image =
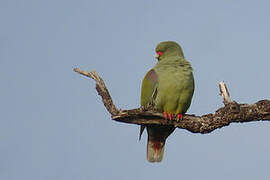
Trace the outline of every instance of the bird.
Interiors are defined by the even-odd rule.
[[[141,108],[146,109],[152,107],[159,112],[164,113],[165,119],[172,120],[174,116],[178,121],[182,120],[183,116],[190,106],[194,91],[195,86],[194,83],[193,70],[190,63],[185,58],[181,46],[177,43],[173,41],[163,41],[158,44],[155,49],[156,53],[156,58],[158,61],[154,67],[148,71],[142,82],[141,91]],[[145,127],[147,130],[148,137],[147,142],[147,160],[150,162],[161,162],[164,155],[165,143],[168,136],[175,130],[175,126],[149,125],[141,125],[139,139],[140,140]]]

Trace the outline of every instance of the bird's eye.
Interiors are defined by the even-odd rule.
[[[157,52],[158,56],[158,57],[162,56],[163,52],[159,51]]]

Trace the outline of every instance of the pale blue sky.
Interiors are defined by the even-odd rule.
[[[96,92],[94,82],[73,72],[74,66],[86,70],[95,69],[104,79],[116,105],[124,110],[139,107],[141,81],[146,73],[156,62],[153,56],[155,47],[158,42],[166,40],[174,40],[182,45],[186,58],[193,64],[196,87],[195,94],[189,113],[200,115],[213,112],[223,104],[218,89],[218,82],[224,80],[227,84],[233,99],[241,103],[253,103],[261,99],[269,99],[270,86],[269,82],[270,10],[270,1],[258,1],[230,0],[216,1],[212,0],[198,1],[193,0],[175,1],[148,0],[144,1],[64,0],[1,0],[0,5],[0,109],[1,113],[0,128],[0,180],[62,180],[115,179],[120,180],[157,179],[265,179],[269,179],[270,145],[268,140],[270,129],[270,123],[264,122],[234,124],[205,135],[195,134],[179,129],[168,138],[164,161],[159,164],[149,164],[146,159],[146,135],[138,142],[139,126],[113,122]]]

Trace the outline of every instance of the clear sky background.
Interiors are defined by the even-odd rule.
[[[161,179],[269,179],[270,145],[269,139],[270,123],[262,122],[234,124],[205,135],[191,133],[178,128],[168,139],[163,162],[152,164],[146,161],[146,134],[143,135],[142,141],[138,142],[139,127],[135,125],[125,124],[112,121],[96,92],[94,81],[76,74],[72,69],[78,67],[83,70],[96,70],[103,78],[118,108],[127,109],[139,107],[141,82],[145,74],[157,61],[153,58],[155,45],[164,40],[173,40],[181,44],[186,58],[190,60],[194,69],[196,88],[192,104],[188,112],[198,115],[214,113],[217,108],[223,106],[222,99],[219,95],[218,84],[222,79],[227,83],[232,99],[240,103],[253,103],[263,99],[269,99],[270,85],[269,81],[270,13],[270,1],[225,0],[221,1],[208,0],[202,1],[187,0],[183,1],[170,1],[152,0],[138,1],[116,0],[112,1],[94,0],[0,0],[0,115],[0,180],[7,180],[90,180],[118,179],[116,180]]]

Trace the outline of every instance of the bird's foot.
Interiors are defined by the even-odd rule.
[[[178,122],[183,119],[183,117],[182,113],[178,113],[177,116],[177,122]]]
[[[173,115],[171,113],[163,112],[163,113],[165,117],[165,121],[166,119],[167,121],[168,117],[171,122],[172,120]]]
[[[169,119],[168,118],[168,113],[167,112],[163,112],[164,116],[165,116],[165,120]]]

